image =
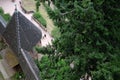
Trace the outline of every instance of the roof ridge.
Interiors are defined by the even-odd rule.
[[[18,50],[18,54],[20,51],[21,47],[20,34],[20,28],[18,27],[20,27],[19,23],[18,12],[16,8],[15,10],[15,14],[16,26],[16,33],[18,37],[17,38]]]
[[[25,16],[16,9],[9,23],[8,24],[4,33],[3,36],[5,40],[13,51],[18,59],[21,67],[22,67],[23,72],[26,74],[26,80],[40,80],[39,77],[39,70],[35,63],[30,54],[29,54],[35,44],[37,44],[37,42],[41,39],[42,35],[41,31],[37,29],[39,28],[35,27],[32,22],[28,20]],[[29,28],[30,26],[30,29],[26,30],[24,29],[27,27]],[[28,43],[27,40],[32,43],[33,44]],[[34,41],[33,37],[37,38]],[[38,36],[35,35],[40,35]]]

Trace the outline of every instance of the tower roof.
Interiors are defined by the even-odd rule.
[[[11,19],[6,28],[5,32],[3,33],[3,37],[4,37],[6,41],[12,49],[12,50],[16,50],[18,49],[18,45],[23,49],[28,51],[32,50],[33,46],[35,46],[40,39],[41,39],[42,35],[41,31],[31,22],[23,15],[18,11],[15,11]]]
[[[7,22],[6,24],[6,22],[2,17],[1,15],[0,17],[0,34],[4,34],[3,33],[5,30]]]
[[[40,80],[39,70],[31,56],[30,57],[29,51],[32,50],[33,46],[35,46],[37,42],[41,39],[42,35],[41,31],[31,22],[24,16],[18,11],[16,10],[13,15],[4,32],[2,36],[3,36],[5,40],[8,44],[9,46],[15,54],[19,62],[22,69],[26,76],[26,80]]]

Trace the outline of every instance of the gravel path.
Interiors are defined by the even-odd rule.
[[[19,3],[19,1],[22,1],[20,0],[16,0],[16,2],[12,2],[11,0],[0,0],[0,7],[2,7],[3,8],[5,13],[10,13],[8,14],[13,15],[15,8],[15,3],[17,6],[18,11],[20,11],[23,15],[27,17],[27,19],[28,19],[39,28],[42,32],[42,36],[46,35],[47,36],[43,39],[42,37],[41,42],[42,46],[45,46],[49,44],[52,44],[51,41],[53,39],[50,34],[42,29],[31,17],[32,17],[32,14],[27,14],[23,13]]]

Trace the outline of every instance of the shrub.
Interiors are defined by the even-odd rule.
[[[10,14],[6,13],[7,14],[4,14],[4,10],[0,7],[0,14],[5,20],[6,21],[8,22],[9,21],[11,17]]]
[[[36,12],[37,13],[34,13],[33,17],[39,21],[37,22],[40,22],[45,28],[46,26],[46,21],[42,16],[40,13]]]
[[[38,47],[36,46],[35,48],[38,53],[47,54],[45,53],[53,54],[54,53],[54,49],[50,47],[52,46],[48,45],[47,47]]]
[[[6,13],[8,14],[4,14],[2,15],[5,20],[8,21],[9,21],[11,17],[10,14]]]
[[[57,27],[55,27],[52,31],[52,36],[55,38],[59,38],[60,36],[60,29]]]
[[[2,8],[0,6],[0,15],[3,14],[4,14],[4,12]]]
[[[33,14],[33,17],[37,19],[38,18],[40,17],[40,14],[37,12]]]
[[[38,61],[37,64],[37,65],[41,72],[40,71],[41,78],[42,76],[41,80],[71,80],[69,79],[74,80],[76,79],[71,78],[71,75],[75,74],[73,73],[68,73],[71,72],[71,69],[68,62],[64,59],[58,59],[54,61],[54,57],[49,57],[48,55],[44,55],[41,60],[42,61]]]
[[[14,76],[13,75],[12,80],[22,80],[26,77],[25,76],[23,72],[16,72]]]
[[[36,5],[36,10],[38,13],[39,10],[40,2],[41,1],[37,0]]]

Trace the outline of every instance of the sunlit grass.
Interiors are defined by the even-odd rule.
[[[24,8],[25,9],[28,11],[36,11],[35,0],[22,0],[22,5]]]

